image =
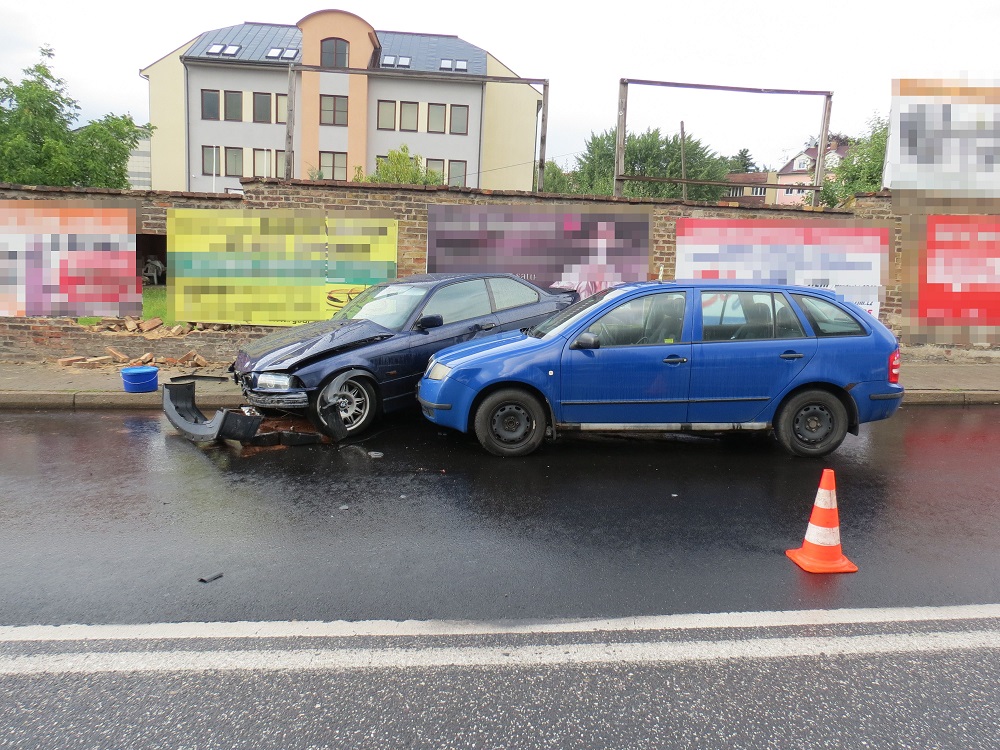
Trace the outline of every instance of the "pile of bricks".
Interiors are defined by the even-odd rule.
[[[75,356],[59,358],[57,361],[60,366],[93,369],[112,364],[133,366],[146,365],[160,365],[173,366],[178,365],[194,367],[205,367],[210,363],[193,349],[178,358],[166,357],[155,357],[152,352],[147,352],[138,358],[132,358],[113,347],[107,346],[106,350],[109,355],[96,357]]]
[[[157,331],[163,335],[182,336],[194,331],[221,331],[228,330],[232,327],[227,324],[185,323],[167,328],[159,317],[144,320],[135,318],[131,316],[126,316],[122,318],[104,318],[98,323],[85,327],[93,332],[105,331],[144,334]]]

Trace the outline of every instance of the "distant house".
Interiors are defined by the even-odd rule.
[[[810,147],[801,151],[786,163],[777,173],[779,184],[790,186],[777,190],[776,205],[799,205],[805,198],[809,198],[811,191],[794,187],[794,185],[814,185],[814,172],[818,151],[818,147]],[[833,169],[838,165],[849,149],[849,145],[831,141],[826,150],[824,170],[826,179],[833,179]]]
[[[753,172],[751,173],[730,173],[726,175],[726,181],[736,183],[760,183],[750,186],[742,185],[731,187],[723,197],[723,201],[735,202],[742,206],[757,206],[772,205],[777,203],[778,188],[767,187],[766,183],[776,183],[777,173],[773,172]]]

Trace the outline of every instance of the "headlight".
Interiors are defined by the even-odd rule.
[[[295,378],[289,375],[273,373],[261,373],[257,378],[257,389],[267,389],[286,390],[295,387]]]
[[[434,362],[428,371],[426,377],[431,380],[443,380],[449,375],[452,370],[452,368],[437,362]]]

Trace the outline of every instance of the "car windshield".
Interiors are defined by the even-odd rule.
[[[427,287],[410,284],[389,284],[369,287],[333,315],[332,320],[343,320],[366,319],[392,330],[400,331],[418,305],[427,294]]]
[[[550,335],[558,335],[573,324],[583,316],[593,307],[606,299],[613,299],[624,292],[615,288],[609,288],[584,299],[556,313],[539,324],[527,330],[528,335],[537,338],[544,338]]]

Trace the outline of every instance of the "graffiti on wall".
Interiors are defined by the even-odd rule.
[[[0,316],[19,316],[116,317],[141,314],[141,287],[136,268],[136,205],[127,202],[0,200]]]
[[[624,207],[610,211],[581,206],[538,207],[530,206],[430,205],[428,209],[427,268],[429,272],[505,272],[515,274],[539,286],[577,290],[582,298],[621,282],[648,279],[651,224],[649,209]]]
[[[877,317],[884,298],[884,284],[888,273],[889,229],[868,224],[813,221],[798,223],[787,220],[756,220],[679,218],[676,225],[676,278],[741,280],[832,288],[839,294]]]
[[[234,210],[172,209],[167,212],[167,253],[173,280],[168,298],[172,318],[179,320],[242,324],[281,325],[325,319],[365,287],[396,276],[397,220],[371,212],[350,213],[309,210]]]

